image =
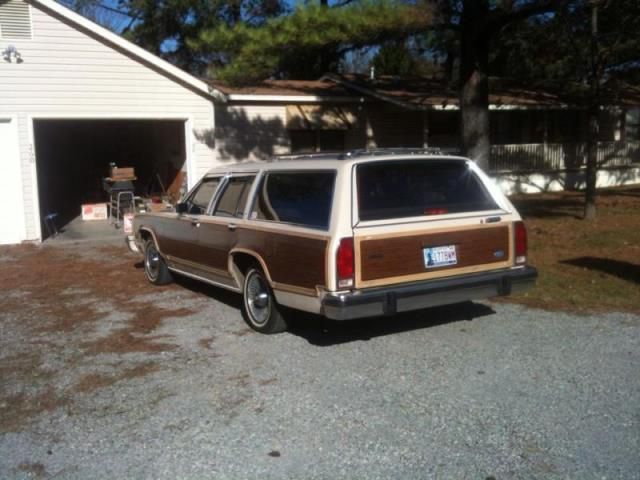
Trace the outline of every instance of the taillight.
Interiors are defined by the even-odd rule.
[[[522,220],[514,223],[515,231],[515,264],[522,264],[526,263],[527,259],[527,234],[525,226]]]
[[[352,287],[354,284],[354,247],[353,238],[342,238],[339,245],[336,256],[337,278],[338,288],[343,288]]]
[[[443,215],[448,213],[448,209],[444,208],[427,208],[423,211],[425,215]]]

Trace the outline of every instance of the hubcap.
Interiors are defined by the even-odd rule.
[[[259,274],[253,273],[248,279],[245,293],[248,311],[252,320],[255,324],[260,326],[265,324],[268,320],[270,307],[270,299],[268,290],[266,284]]]
[[[160,258],[155,246],[149,245],[146,252],[145,261],[145,265],[148,276],[154,281],[157,277],[159,272],[160,264]]]

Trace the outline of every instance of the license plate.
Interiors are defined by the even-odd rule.
[[[430,268],[439,267],[457,264],[456,250],[454,244],[449,246],[429,247],[423,249],[424,263],[426,268]]]

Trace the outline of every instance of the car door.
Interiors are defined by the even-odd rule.
[[[202,221],[199,230],[199,243],[200,261],[209,269],[231,278],[228,268],[228,254],[235,244],[237,239],[237,222],[244,217],[247,202],[256,174],[238,174],[228,177],[222,186],[220,192],[217,196],[211,216]]]
[[[162,233],[161,248],[170,263],[189,264],[194,264],[199,261],[198,248],[198,233],[202,219],[207,213],[215,193],[219,186],[222,176],[206,177],[194,188],[185,201],[186,213],[177,213],[173,217],[165,219]]]

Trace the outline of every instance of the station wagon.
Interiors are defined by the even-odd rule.
[[[532,286],[538,272],[527,264],[527,233],[519,213],[498,188],[470,159],[425,150],[358,150],[344,153],[291,156],[266,162],[225,165],[209,171],[171,212],[137,214],[134,219],[134,234],[127,238],[131,249],[143,253],[146,278],[155,285],[170,282],[173,275],[182,275],[242,294],[242,316],[253,329],[265,333],[274,333],[287,329],[282,307],[315,313],[337,320],[388,315],[445,304],[504,295]]]

